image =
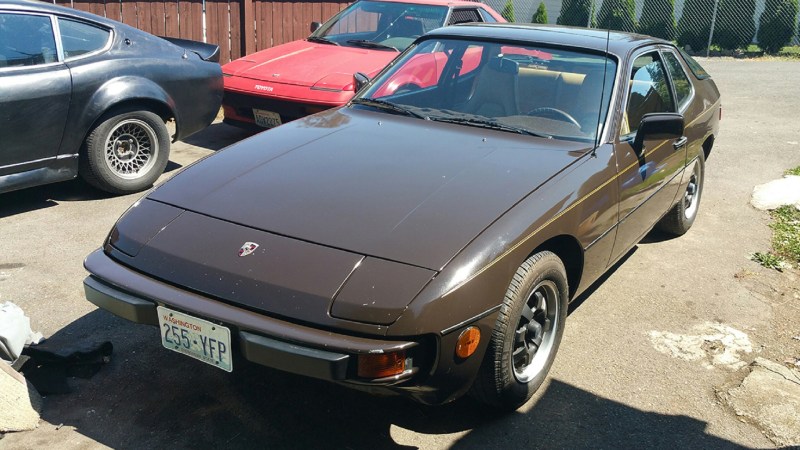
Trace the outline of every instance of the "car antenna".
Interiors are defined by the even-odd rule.
[[[600,107],[598,111],[598,119],[597,124],[599,125],[602,118],[602,110],[605,87],[606,87],[606,82],[608,59],[609,46],[610,36],[610,29],[607,29],[607,40],[606,45],[604,66],[603,75],[603,80],[601,90]],[[596,158],[596,151],[598,146],[599,146],[601,134],[600,132],[596,132],[595,143],[594,147],[592,151],[592,156]],[[602,129],[605,131],[605,128]]]

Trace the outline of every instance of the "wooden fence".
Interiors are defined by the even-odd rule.
[[[309,26],[312,21],[323,22],[348,5],[349,1],[335,1],[325,2],[301,0],[297,1],[243,0],[54,0],[54,3],[107,17],[156,35],[183,38],[218,44],[220,48],[220,62],[224,63],[259,50],[306,37],[310,34]]]

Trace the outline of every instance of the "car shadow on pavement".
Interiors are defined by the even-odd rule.
[[[199,147],[211,150],[219,150],[232,144],[257,134],[261,130],[253,129],[245,129],[236,127],[220,122],[214,122],[206,128],[198,132],[183,140],[183,142]]]
[[[568,314],[571,314],[575,311],[607,280],[638,250],[638,246],[635,245],[614,264],[610,267],[594,282],[582,293],[572,300],[569,305]]]
[[[708,448],[729,447],[733,444],[705,434],[706,423],[692,418],[647,412],[601,397],[555,379],[520,412],[496,413],[468,398],[438,407],[423,406],[401,397],[377,397],[318,380],[296,376],[235,360],[234,372],[230,374],[161,348],[158,328],[130,323],[98,309],[68,325],[49,339],[54,343],[90,339],[111,340],[115,346],[112,361],[90,380],[70,379],[73,393],[47,396],[42,418],[54,426],[40,426],[35,438],[40,443],[69,438],[56,425],[74,427],[76,432],[111,448],[313,448],[382,449],[423,447],[456,440],[455,448],[620,447],[670,448],[681,447]]]
[[[74,180],[33,187],[11,192],[0,194],[0,218],[7,217],[18,214],[57,206],[60,201],[82,201],[104,199],[112,197],[115,195],[101,191],[90,186],[78,177]]]

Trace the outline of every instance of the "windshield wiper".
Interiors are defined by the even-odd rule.
[[[346,41],[348,44],[352,44],[360,47],[369,48],[380,49],[391,50],[399,52],[400,50],[395,47],[376,42],[367,40],[356,39],[353,39]]]
[[[426,120],[429,118],[427,117],[412,111],[404,107],[394,103],[379,99],[361,98],[353,99],[351,103],[371,106],[376,108],[400,113],[409,116]]]
[[[453,117],[429,116],[427,120],[458,124],[511,132],[526,135],[551,139],[552,136],[542,133],[538,133],[521,128],[493,121],[473,118]]]
[[[321,43],[332,45],[340,46],[340,44],[327,38],[319,36],[309,36],[306,41]]]

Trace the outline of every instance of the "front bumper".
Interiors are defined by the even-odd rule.
[[[253,109],[260,109],[279,113],[282,123],[285,123],[341,105],[339,103],[333,104],[317,104],[298,101],[265,97],[226,90],[222,104],[225,122],[234,125],[256,126]]]
[[[413,364],[402,374],[380,379],[361,379],[356,376],[357,355],[405,351],[413,360],[425,359],[413,356],[421,351],[419,343],[414,341],[397,341],[365,338],[334,333],[273,318],[183,290],[140,274],[119,264],[99,250],[88,256],[84,266],[92,273],[84,281],[86,297],[92,303],[116,315],[136,323],[158,325],[157,306],[161,305],[228,326],[231,330],[232,344],[237,345],[242,356],[249,361],[288,372],[326,380],[362,386],[391,387],[408,381],[419,371],[419,365]]]

